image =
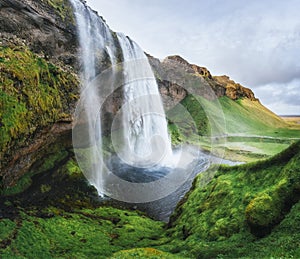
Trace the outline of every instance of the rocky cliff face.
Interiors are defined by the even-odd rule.
[[[187,61],[178,55],[166,57],[162,62],[149,55],[148,56],[160,86],[161,93],[163,97],[168,97],[169,100],[174,100],[174,102],[179,102],[185,98],[188,92],[202,96],[209,100],[221,97],[226,96],[233,100],[236,100],[240,98],[247,98],[251,100],[257,100],[251,90],[240,85],[241,84],[236,83],[227,76],[212,76],[210,72],[207,68],[198,66],[198,65],[188,63]],[[191,82],[196,82],[192,79],[198,78],[196,81],[199,87],[195,87],[195,85],[191,85]],[[170,101],[166,103],[167,107],[173,104]]]
[[[33,52],[42,54],[45,58],[55,62],[59,61],[66,65],[74,65],[76,61],[76,51],[77,47],[76,32],[71,6],[67,0],[42,0],[38,1],[32,0],[0,0],[0,37],[1,45],[5,45],[11,42],[28,46]]]
[[[0,185],[4,186],[13,185],[22,175],[30,170],[31,166],[43,156],[47,156],[51,151],[50,146],[57,142],[70,144],[72,115],[78,96],[78,77],[76,73],[77,61],[76,55],[77,49],[76,31],[68,1],[61,1],[43,0],[39,1],[27,0],[0,0],[0,136]]]
[[[251,90],[251,89],[244,87],[238,83],[236,83],[227,76],[225,75],[221,76],[214,76],[213,78],[216,82],[218,84],[222,86],[225,90],[225,92],[226,96],[233,100],[236,100],[240,98],[247,98],[253,101],[257,100],[257,98],[255,98],[254,94]]]

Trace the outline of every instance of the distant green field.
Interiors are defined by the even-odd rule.
[[[198,145],[204,149],[220,155],[225,152],[225,158],[233,160],[244,161],[252,161],[265,158],[273,155],[281,151],[300,138],[300,125],[292,124],[288,123],[266,108],[258,101],[252,101],[248,99],[241,99],[234,101],[226,97],[222,97],[215,101],[209,101],[203,97],[188,95],[180,104],[186,108],[186,112],[182,112],[177,106],[167,113],[173,119],[169,127],[172,137],[172,143],[177,144],[180,142],[187,142]],[[187,113],[192,116],[193,124],[189,118]]]

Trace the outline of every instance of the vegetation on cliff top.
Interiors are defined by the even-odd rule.
[[[60,17],[63,21],[67,21],[66,20],[69,22],[74,23],[74,17],[72,8],[70,3],[69,0],[42,0],[42,1],[47,3],[49,6],[53,7],[56,12]]]

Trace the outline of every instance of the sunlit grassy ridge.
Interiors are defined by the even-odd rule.
[[[217,99],[214,101],[210,101],[200,96],[192,96],[188,95],[181,103],[187,110],[193,118],[196,125],[199,131],[203,135],[208,132],[207,127],[220,127],[219,131],[225,134],[255,135],[275,137],[284,137],[291,138],[296,137],[300,138],[300,126],[287,124],[286,122],[262,105],[259,101],[255,101],[245,98],[239,99],[235,101],[225,96]],[[211,121],[217,125],[211,125],[206,121],[209,119],[214,119]],[[179,113],[176,117],[180,117]]]
[[[252,134],[257,135],[279,137],[300,137],[300,127],[293,127],[289,125],[279,117],[265,107],[261,105],[260,101],[252,101],[246,98],[235,101],[231,100],[227,97],[223,97],[219,99],[225,116],[227,131],[228,134],[235,133]]]
[[[225,158],[237,161],[253,161],[266,158],[276,154],[286,148],[297,139],[300,139],[300,125],[286,123],[286,122],[266,108],[257,100],[252,100],[245,98],[239,99],[235,101],[225,96],[212,101],[210,101],[200,96],[196,96],[188,95],[179,105],[187,110],[183,112],[181,107],[176,106],[167,113],[168,117],[173,119],[169,123],[169,128],[172,138],[172,143],[177,144],[181,142],[186,142],[198,145],[204,149],[213,152],[218,155],[222,155],[225,150]],[[210,136],[215,137],[211,140]],[[188,121],[188,123],[183,122]]]

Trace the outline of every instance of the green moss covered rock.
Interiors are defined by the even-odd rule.
[[[183,244],[179,250],[184,251],[193,251],[194,255],[200,253],[206,259],[222,253],[217,249],[224,249],[223,254],[230,255],[241,256],[238,251],[243,251],[235,247],[235,251],[230,251],[234,245],[249,246],[257,239],[266,236],[273,232],[277,225],[281,224],[294,205],[299,203],[300,197],[299,187],[300,179],[300,142],[294,144],[286,150],[274,157],[264,161],[232,167],[222,166],[215,172],[215,167],[198,176],[190,192],[185,198],[184,203],[179,205],[169,224],[168,235],[174,238],[173,243],[177,245]],[[272,246],[270,242],[266,249],[270,254]]]
[[[182,258],[184,257],[179,257],[172,254],[160,251],[156,249],[150,248],[139,248],[137,249],[123,250],[118,252],[114,254],[113,255],[110,259],[123,259],[140,258],[159,259],[171,259]]]
[[[0,133],[1,137],[0,142],[0,159],[4,159],[4,153],[9,161],[9,156],[19,148],[29,143],[30,138],[44,127],[46,127],[58,121],[70,120],[78,95],[78,81],[76,76],[68,71],[64,70],[36,55],[27,48],[13,46],[9,47],[0,46]],[[4,160],[1,166],[6,165]]]

